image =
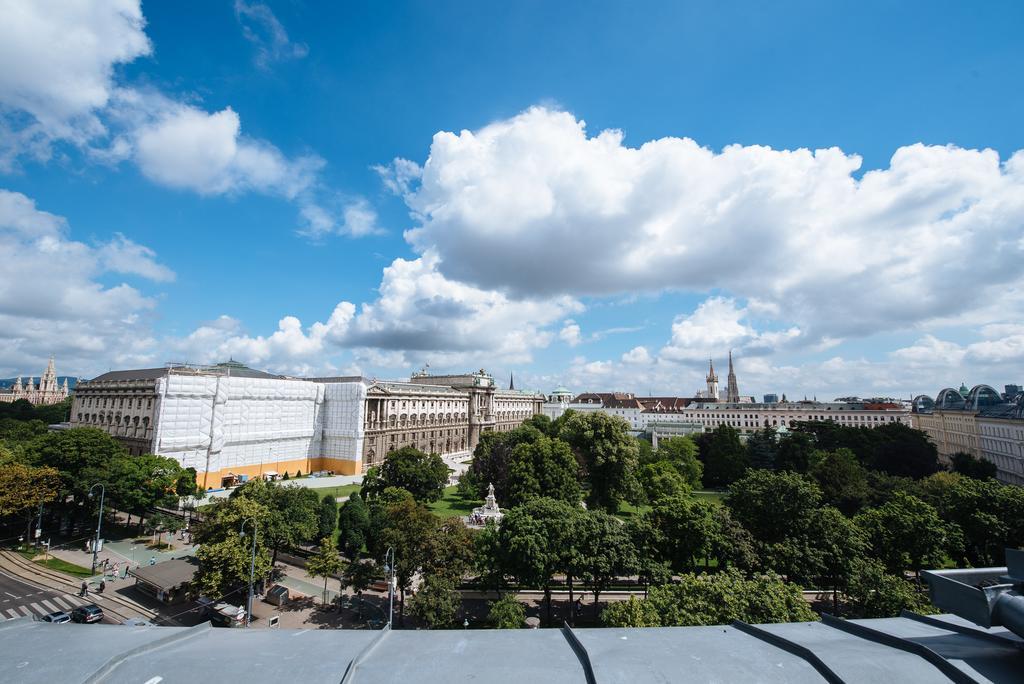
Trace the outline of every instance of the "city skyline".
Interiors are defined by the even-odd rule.
[[[92,12],[34,2],[0,28],[0,339],[0,377],[37,373],[53,353],[64,374],[90,378],[108,370],[234,359],[274,373],[402,378],[428,362],[437,371],[464,372],[481,367],[524,388],[690,395],[703,386],[709,356],[721,370],[733,349],[740,395],[911,396],[946,386],[1019,383],[1024,379],[1024,146],[1019,125],[1024,95],[1011,86],[1024,63],[1024,50],[1012,31],[1024,9],[1011,2],[975,8],[913,4],[894,9],[868,3],[853,11],[798,3],[787,10],[599,5],[589,12],[529,3],[517,7],[405,6],[382,8],[235,1],[166,7],[123,0]]]

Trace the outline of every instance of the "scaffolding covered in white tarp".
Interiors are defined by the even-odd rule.
[[[207,472],[320,456],[320,420],[326,389],[323,384],[298,380],[171,373],[158,381],[157,426],[155,452],[178,460],[184,466]]]
[[[324,458],[342,460],[357,460],[361,458],[363,449],[365,411],[368,383],[363,380],[348,382],[335,382],[323,384],[325,399],[321,408],[321,443],[318,451]]]

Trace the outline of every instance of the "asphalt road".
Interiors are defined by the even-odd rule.
[[[39,588],[0,572],[0,621],[22,617],[40,617],[51,612],[62,611],[69,613],[77,606],[92,602],[88,598],[84,599],[77,596]],[[118,624],[118,621],[106,615],[103,622],[110,624]]]

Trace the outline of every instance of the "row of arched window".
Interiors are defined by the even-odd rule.
[[[107,414],[99,413],[80,413],[77,414],[77,422],[82,423],[90,423],[98,425],[108,425],[118,427],[139,427],[148,428],[150,420],[148,416],[144,417],[115,414],[109,411]]]

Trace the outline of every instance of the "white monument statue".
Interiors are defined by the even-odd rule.
[[[488,492],[484,506],[474,508],[467,521],[467,525],[474,527],[484,527],[489,519],[499,524],[504,515],[497,504],[494,492],[493,483],[489,483]]]

